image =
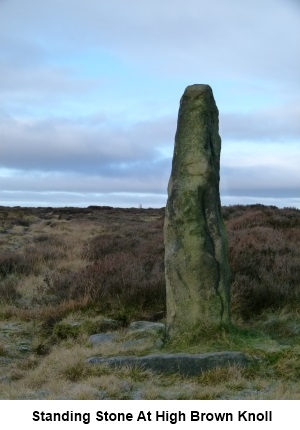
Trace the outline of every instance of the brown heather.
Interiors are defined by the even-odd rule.
[[[97,367],[92,369],[85,363],[85,358],[97,353],[87,343],[88,336],[96,332],[99,318],[112,318],[119,321],[120,330],[133,320],[141,319],[165,321],[165,289],[163,231],[164,209],[120,209],[92,206],[88,208],[12,208],[0,207],[0,359],[0,398],[90,399],[107,398],[181,399],[278,398],[300,398],[299,386],[294,382],[299,378],[300,358],[299,342],[300,338],[300,211],[292,208],[281,209],[259,205],[244,206],[239,205],[221,208],[229,239],[229,261],[231,269],[233,329],[221,328],[217,334],[215,327],[207,326],[205,342],[199,343],[196,338],[191,346],[184,338],[181,345],[165,345],[164,352],[180,351],[183,347],[194,353],[221,350],[240,350],[260,359],[248,369],[217,369],[197,378],[157,375],[132,369],[116,371]],[[123,353],[116,345],[111,344],[99,350],[99,354],[106,356]],[[133,348],[127,352],[141,354],[152,352]]]
[[[227,226],[229,242],[229,258],[232,274],[232,302],[233,312],[245,319],[250,319],[264,310],[271,309],[281,309],[286,306],[294,307],[300,305],[300,210],[290,208],[280,209],[273,207],[265,207],[261,205],[255,205],[248,207],[239,206],[224,208],[223,213]]]

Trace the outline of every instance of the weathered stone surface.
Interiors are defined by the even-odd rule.
[[[166,324],[157,322],[141,321],[136,321],[131,323],[128,327],[127,337],[133,337],[150,336],[156,335],[164,336],[165,332],[165,325]]]
[[[115,341],[117,337],[118,336],[114,333],[111,333],[108,332],[104,333],[100,333],[92,335],[89,338],[89,343],[91,343],[93,345],[99,345],[108,342]]]
[[[230,274],[227,256],[227,244],[225,227],[222,220],[219,190],[219,177],[221,141],[218,130],[218,111],[211,88],[207,85],[192,85],[187,87],[181,99],[179,111],[171,176],[168,187],[168,197],[164,228],[167,305],[167,327],[170,335],[195,331],[205,321],[210,320],[216,322],[222,320],[229,322],[229,283]]]
[[[141,368],[163,373],[177,373],[188,376],[196,376],[208,370],[218,367],[223,366],[238,365],[243,367],[250,363],[246,355],[240,352],[220,352],[218,353],[194,354],[186,354],[182,353],[176,354],[154,354],[140,357],[134,356],[121,356],[105,358],[99,357],[93,357],[88,359],[87,361],[92,364],[106,364],[113,367],[130,366],[136,366]]]

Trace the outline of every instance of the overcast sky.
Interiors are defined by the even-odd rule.
[[[220,133],[222,140],[221,167],[221,199],[223,205],[256,203],[300,207],[300,0],[52,0],[48,2],[37,0],[0,0],[0,204],[11,206],[82,206],[95,205],[161,207],[165,205],[167,184],[170,174],[179,101],[186,86],[195,83],[210,84],[220,113]]]

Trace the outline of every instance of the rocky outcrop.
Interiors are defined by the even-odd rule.
[[[246,355],[240,352],[220,352],[218,353],[194,354],[186,354],[182,353],[172,354],[153,354],[139,357],[137,356],[121,356],[104,358],[102,357],[93,357],[88,359],[89,364],[99,364],[108,365],[113,367],[132,366],[144,369],[149,369],[156,372],[167,373],[178,373],[185,376],[196,376],[206,371],[222,366],[228,366],[237,365],[243,367],[250,363]]]
[[[219,190],[219,178],[221,141],[218,129],[218,111],[211,88],[207,85],[192,85],[187,87],[181,99],[179,111],[171,176],[169,182],[164,231],[165,251],[165,265],[167,304],[167,320],[168,334],[172,336],[181,333],[197,332],[203,321],[224,321],[229,322],[230,273],[227,257],[227,244],[225,227],[222,220]]]

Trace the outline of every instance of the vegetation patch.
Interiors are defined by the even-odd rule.
[[[0,208],[0,368],[0,398],[5,399],[258,399],[299,399],[300,339],[300,211],[292,208],[281,209],[259,205],[243,206],[237,205],[222,208],[228,235],[232,285],[232,310],[233,326],[217,326],[205,324],[182,337],[174,343],[165,343],[160,350],[165,353],[185,352],[196,353],[219,351],[241,351],[254,358],[253,363],[245,369],[234,366],[216,369],[196,377],[162,375],[133,368],[111,369],[104,366],[89,366],[85,359],[92,356],[137,355],[150,354],[149,348],[138,343],[125,350],[121,342],[109,342],[96,346],[88,342],[89,336],[96,333],[117,331],[121,339],[126,341],[125,330],[132,321],[164,322],[165,312],[164,250],[163,237],[164,209],[119,209],[107,207],[71,208]]]

